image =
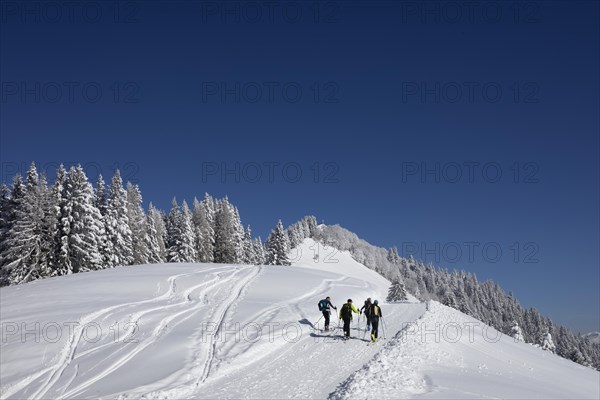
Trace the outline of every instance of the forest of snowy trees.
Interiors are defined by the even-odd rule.
[[[396,248],[385,249],[371,245],[340,226],[318,226],[315,216],[307,216],[285,229],[279,220],[264,245],[260,238],[253,238],[249,227],[243,227],[238,209],[225,198],[217,200],[206,194],[202,200],[194,199],[191,208],[186,201],[178,203],[174,198],[170,211],[166,213],[149,204],[148,210],[143,210],[141,188],[130,183],[124,185],[118,170],[107,186],[101,175],[94,188],[79,165],[67,171],[61,166],[57,169],[55,181],[51,186],[32,163],[24,180],[20,175],[15,176],[11,189],[5,185],[0,186],[0,286],[19,284],[43,278],[127,265],[169,262],[197,262],[212,263],[290,265],[289,251],[309,237],[343,251],[349,251],[355,259],[393,282],[387,301],[401,300],[406,291],[423,300],[434,299],[474,317],[519,340],[536,345],[581,364],[600,370],[600,345],[562,326],[555,325],[535,309],[524,309],[511,293],[506,293],[492,281],[479,282],[474,274],[440,269],[413,259],[400,257]]]
[[[534,308],[526,309],[521,306],[512,293],[506,293],[495,283],[491,281],[479,282],[474,274],[463,271],[452,271],[436,268],[413,259],[400,257],[396,248],[386,249],[374,246],[361,239],[355,234],[339,226],[321,226],[312,238],[343,251],[349,251],[356,260],[384,276],[394,283],[389,294],[398,293],[399,298],[388,297],[388,301],[402,300],[403,288],[423,301],[432,299],[457,309],[484,322],[501,332],[521,341],[535,345],[583,365],[600,370],[600,345],[579,334],[574,334],[570,329],[560,326],[554,325],[550,319],[543,316]]]
[[[169,213],[159,210],[150,203],[147,212],[143,209],[141,188],[130,183],[124,185],[118,169],[108,186],[100,175],[94,188],[79,165],[67,171],[61,166],[57,169],[55,182],[49,186],[45,176],[38,174],[35,164],[31,164],[24,181],[20,175],[15,176],[11,189],[4,185],[0,186],[0,286],[25,283],[36,279],[127,265],[168,262],[191,262],[289,265],[287,258],[290,245],[289,238],[280,220],[263,246],[261,238],[253,238],[249,226],[244,229],[238,210],[227,198],[215,199],[207,194],[201,201],[194,199],[191,209],[185,200],[179,204],[174,198]]]

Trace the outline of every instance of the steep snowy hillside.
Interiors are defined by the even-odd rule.
[[[407,325],[375,358],[354,374],[331,395],[332,399],[359,398],[409,398],[446,399],[473,399],[492,398],[517,399],[600,399],[600,373],[528,344],[519,342],[452,308],[447,307],[432,300],[428,304],[427,311],[416,323]]]
[[[335,259],[307,260],[314,242],[308,241],[300,247],[303,255],[298,261],[311,266],[277,267],[233,266],[209,264],[173,264],[126,267],[44,280],[0,290],[2,309],[1,398],[140,398],[188,398],[245,397],[256,398],[311,397],[324,398],[354,371],[370,360],[379,349],[362,341],[363,331],[352,331],[359,338],[344,344],[338,338],[314,331],[310,325],[320,318],[316,303],[328,294],[338,306],[350,296],[357,302],[369,296],[384,295],[390,282],[357,263],[346,253],[336,254]],[[420,317],[425,310],[425,304],[402,304],[384,308],[390,334],[401,329],[402,325]],[[356,318],[354,328],[365,322]]]
[[[493,339],[496,332],[473,319],[434,302],[427,305],[412,299],[402,304],[382,304],[385,321],[381,335],[387,337],[374,346],[364,339],[364,319],[355,318],[350,342],[339,341],[339,330],[331,334],[312,329],[320,316],[316,303],[328,294],[338,306],[350,296],[359,305],[367,296],[383,300],[390,282],[354,260],[348,252],[339,252],[308,239],[292,255],[293,267],[204,264],[168,264],[125,267],[36,281],[28,284],[0,289],[2,338],[0,352],[0,398],[130,398],[327,398],[393,398],[406,397],[441,398],[598,398],[599,373],[503,336],[495,344],[482,339],[484,332]],[[463,334],[457,341],[453,325],[461,326]],[[474,340],[470,341],[466,329],[472,325]]]

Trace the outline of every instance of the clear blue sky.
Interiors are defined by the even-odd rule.
[[[32,160],[51,172],[58,163],[82,163],[93,180],[99,171],[110,177],[115,166],[122,167],[124,177],[140,184],[145,200],[167,209],[173,196],[189,199],[207,192],[215,196],[227,195],[240,209],[244,221],[264,238],[280,217],[286,225],[309,213],[328,223],[339,223],[378,246],[397,245],[404,255],[409,251],[447,268],[459,267],[497,281],[528,306],[535,306],[555,321],[585,332],[600,329],[599,268],[599,11],[598,2],[485,2],[473,7],[472,2],[228,2],[83,2],[77,6],[38,1],[34,2],[2,2],[0,13],[0,141],[2,181],[10,181],[16,170],[23,171]],[[221,177],[222,168],[235,171]]]

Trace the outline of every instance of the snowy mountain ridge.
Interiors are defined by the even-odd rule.
[[[398,304],[382,304],[384,320],[378,345],[367,345],[364,318],[354,318],[351,341],[340,342],[337,330],[330,334],[313,329],[322,325],[316,303],[327,294],[338,307],[350,296],[359,305],[366,296],[382,299],[391,282],[354,260],[349,252],[326,247],[308,238],[290,256],[294,266],[253,266],[218,264],[157,264],[117,268],[48,279],[0,289],[2,338],[2,350],[0,354],[0,398],[118,398],[122,399],[145,398],[348,398],[470,398],[493,397],[516,398],[598,398],[599,373],[503,335],[495,344],[481,339],[484,334],[495,339],[495,330],[474,319],[436,302],[422,303],[414,300]],[[464,332],[458,339],[454,331],[458,325]],[[471,326],[474,340],[464,331]],[[332,326],[337,326],[337,317],[332,316]]]

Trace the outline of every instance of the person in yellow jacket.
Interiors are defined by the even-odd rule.
[[[380,318],[382,318],[383,317],[381,309],[379,305],[378,304],[378,300],[374,300],[372,308],[371,311],[371,326],[372,324],[371,338],[372,342],[376,342],[378,339],[378,330]]]
[[[348,299],[347,303],[341,306],[339,316],[344,322],[343,329],[345,338],[350,338],[350,326],[352,319],[352,312],[358,314],[358,311],[353,304],[351,299]]]

